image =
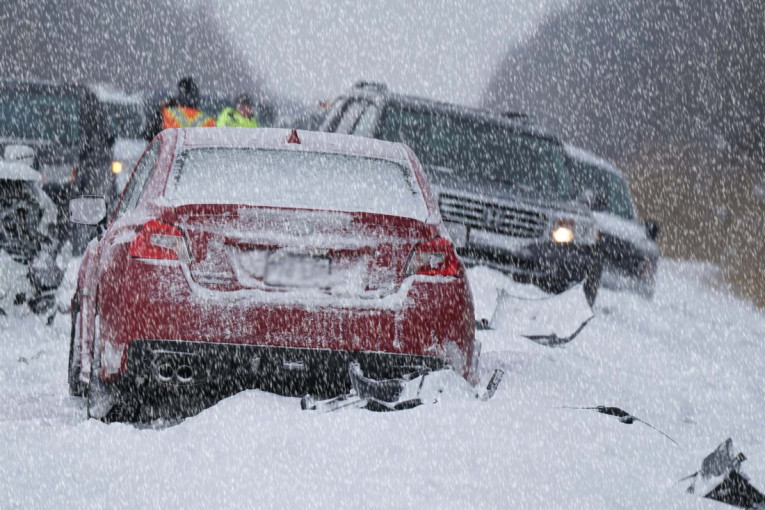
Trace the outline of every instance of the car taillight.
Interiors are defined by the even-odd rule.
[[[454,250],[452,243],[447,238],[439,238],[417,245],[412,253],[405,269],[405,275],[412,275],[451,276],[458,276],[462,271],[462,266]]]
[[[188,261],[189,258],[188,253],[182,232],[177,228],[171,225],[155,220],[151,220],[143,226],[137,237],[131,246],[129,252],[132,257],[147,259],[153,259],[176,260]]]

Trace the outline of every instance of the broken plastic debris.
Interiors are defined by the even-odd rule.
[[[525,298],[511,295],[503,289],[500,294],[493,317],[489,325],[491,329],[506,331],[525,337],[545,345],[560,345],[573,340],[593,317],[593,312],[587,301],[582,285],[580,284],[564,292],[548,298],[536,299]]]
[[[692,479],[693,481],[686,491],[691,494],[698,494],[705,498],[710,499],[742,508],[765,508],[765,496],[751,484],[747,476],[740,471],[741,463],[747,459],[743,453],[734,454],[732,439],[728,438],[703,460],[701,469],[683,480]]]

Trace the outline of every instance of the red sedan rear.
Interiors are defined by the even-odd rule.
[[[463,267],[446,235],[433,195],[415,155],[404,145],[341,135],[280,130],[190,129],[164,131],[154,140],[135,169],[114,218],[98,241],[90,243],[81,267],[74,301],[69,378],[72,393],[89,394],[89,413],[100,418],[110,412],[130,419],[142,411],[203,406],[245,388],[257,387],[286,394],[337,394],[348,390],[347,364],[357,361],[365,373],[375,378],[396,377],[423,367],[434,369],[449,365],[467,377],[475,364],[473,303]],[[88,198],[76,205],[88,208]]]

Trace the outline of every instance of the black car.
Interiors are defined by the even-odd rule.
[[[67,206],[69,197],[90,194],[103,195],[111,205],[117,199],[114,178],[111,168],[113,137],[100,103],[92,90],[83,85],[7,80],[0,80],[0,152],[8,145],[23,145],[33,148],[35,152],[33,167],[42,175],[43,188],[59,208],[59,236],[66,238],[75,233],[77,247],[82,248],[84,240],[92,232],[90,228],[72,231],[67,220]]]
[[[656,242],[659,231],[658,223],[649,219],[640,224],[627,181],[619,170],[608,162],[586,151],[567,145],[568,167],[572,178],[579,192],[589,197],[592,209],[601,231],[601,251],[603,255],[603,285],[610,288],[633,290],[649,299],[654,295],[655,279],[660,250]]]
[[[601,262],[597,247],[598,229],[590,210],[574,198],[574,189],[565,167],[565,156],[562,144],[555,136],[535,126],[523,115],[498,113],[392,93],[384,85],[360,82],[347,94],[334,101],[321,130],[404,142],[412,148],[423,164],[438,198],[441,214],[459,254],[467,265],[485,265],[512,275],[516,280],[534,283],[548,292],[558,293],[583,280],[588,301],[594,302],[600,282]]]

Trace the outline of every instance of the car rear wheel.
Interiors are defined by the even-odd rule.
[[[93,418],[107,423],[116,422],[135,421],[139,413],[139,409],[134,408],[116,399],[111,386],[102,380],[101,375],[100,325],[100,320],[97,314],[94,321],[94,335],[90,379],[87,394],[88,399],[87,406],[87,412],[88,418]]]
[[[86,385],[80,379],[81,369],[80,340],[80,315],[79,304],[75,304],[76,307],[73,316],[70,339],[68,373],[69,394],[72,396],[82,397],[86,395],[87,389]]]

